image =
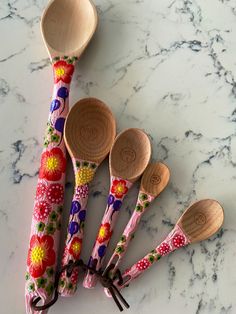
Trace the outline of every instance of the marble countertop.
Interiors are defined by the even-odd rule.
[[[143,276],[138,279],[123,292],[131,306],[130,314],[160,313],[165,314],[225,314],[236,313],[236,274],[235,270],[236,248],[236,225],[235,202],[236,172],[236,64],[235,60],[236,42],[236,0],[129,0],[125,1],[111,0],[96,0],[100,23],[95,36],[76,68],[75,78],[72,82],[70,104],[82,97],[92,96],[102,99],[110,106],[116,117],[119,131],[128,127],[139,127],[146,130],[152,139],[153,158],[164,161],[171,170],[170,184],[145,215],[131,247],[122,265],[122,269],[132,264],[160,242],[167,234],[185,207],[195,200],[203,198],[216,198],[225,208],[225,223],[220,232],[207,241],[190,246],[164,258]],[[0,105],[1,109],[0,122],[1,129],[0,156],[0,279],[0,294],[1,314],[24,314],[24,277],[32,211],[44,131],[52,90],[52,70],[40,33],[40,15],[48,0],[2,0],[0,4]],[[59,300],[49,313],[84,314],[119,313],[111,300],[107,299],[98,285],[93,291],[82,288],[81,280],[76,297]],[[108,165],[106,161],[98,171],[92,188],[87,219],[85,243],[82,258],[88,259],[105,206],[109,183]],[[108,258],[133,209],[138,188],[137,183],[125,201],[108,254]],[[72,168],[68,168],[66,203],[68,209],[73,189]]]

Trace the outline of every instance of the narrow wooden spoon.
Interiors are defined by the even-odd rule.
[[[88,185],[92,180],[96,170],[99,165],[105,158],[108,154],[114,141],[116,129],[114,118],[111,111],[104,103],[97,99],[93,98],[85,98],[76,103],[70,111],[66,120],[64,136],[66,145],[72,160],[75,176],[75,188],[70,213],[67,238],[63,257],[62,266],[66,265],[79,259],[82,246],[85,219],[86,215],[86,206],[88,198]],[[63,296],[68,296],[73,295],[76,290],[77,286],[78,269],[76,267],[69,276],[66,272],[63,272],[60,278],[59,293]]]
[[[74,64],[86,47],[94,34],[97,24],[97,15],[95,7],[90,0],[52,0],[47,6],[42,16],[41,25],[41,29],[43,38],[53,65],[54,83],[52,101],[50,107],[50,112],[45,136],[44,149],[41,159],[41,164],[32,220],[30,242],[27,261],[27,280],[25,288],[26,311],[31,314],[37,306],[40,299],[43,306],[51,300],[54,281],[54,276],[57,264],[57,255],[60,233],[59,229],[61,212],[63,202],[66,162],[66,151],[63,136],[64,123],[69,107],[69,94],[70,84],[74,70]],[[40,284],[41,280],[47,282],[47,284]],[[35,254],[40,251],[42,254]],[[44,310],[39,313],[45,313]]]
[[[125,271],[122,276],[123,281],[120,285],[118,281],[114,282],[118,289],[121,289],[129,285],[131,281],[138,277],[140,275],[163,256],[173,252],[173,251],[189,244],[204,240],[210,237],[219,230],[223,223],[224,217],[224,212],[222,207],[217,201],[209,199],[197,201],[187,209],[185,211],[176,224],[174,228],[163,242],[143,258],[137,262],[130,268]]]
[[[115,249],[106,267],[104,272],[106,272],[108,268],[113,267],[109,273],[110,278],[112,279],[128,248],[128,246],[133,237],[141,218],[150,206],[150,205],[156,198],[165,188],[169,182],[170,172],[167,166],[160,162],[153,162],[148,165],[142,176],[141,183],[136,205],[132,215],[124,230],[120,240],[117,244]]]
[[[103,259],[112,234],[119,211],[122,205],[122,200],[132,185],[142,174],[146,168],[149,162],[151,154],[151,145],[148,137],[141,129],[127,129],[118,135],[112,147],[109,159],[109,163],[111,178],[111,184],[109,193],[108,202],[94,246],[90,259],[89,265],[98,271],[102,266]],[[96,276],[88,272],[83,283],[84,287],[91,288],[96,285]]]

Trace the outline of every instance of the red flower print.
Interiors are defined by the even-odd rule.
[[[141,271],[147,269],[150,265],[150,263],[148,259],[144,258],[143,259],[139,261],[136,265],[136,268]]]
[[[110,230],[110,224],[108,223],[106,223],[101,225],[98,233],[97,240],[100,244],[107,240],[111,237],[112,233]]]
[[[80,199],[82,198],[86,198],[88,195],[88,190],[89,192],[88,185],[89,184],[85,184],[83,185],[77,186],[76,191],[76,198]]]
[[[39,200],[43,198],[44,198],[46,191],[47,187],[46,184],[39,182],[37,186],[36,193],[36,199]]]
[[[66,160],[63,155],[63,153],[60,148],[57,147],[45,152],[42,154],[40,171],[39,172],[39,178],[43,179],[44,178],[50,181],[56,181],[61,179],[62,173],[64,173],[66,168]]]
[[[160,254],[161,255],[165,255],[169,253],[170,251],[170,245],[167,243],[164,242],[159,246],[158,251]]]
[[[173,237],[172,242],[172,243],[175,248],[179,248],[184,246],[185,244],[185,238],[184,236],[180,234],[177,234]]]
[[[64,60],[61,60],[54,63],[54,82],[57,83],[60,81],[62,81],[65,83],[69,84],[71,81],[72,75],[74,71],[74,65],[68,63]]]
[[[72,284],[75,285],[77,284],[78,279],[79,269],[78,268],[74,268],[70,278]]]
[[[54,242],[53,238],[51,236],[47,235],[40,237],[34,234],[31,238],[30,243],[30,247],[28,251],[27,264],[29,268],[29,272],[30,274],[33,278],[37,278],[43,275],[47,267],[50,266],[54,265],[56,256],[53,248]]]
[[[46,219],[49,215],[52,209],[51,205],[45,201],[38,201],[35,203],[34,210],[34,214],[33,212],[34,219],[38,221],[42,221],[46,220]]]
[[[122,180],[114,180],[112,186],[111,191],[115,196],[116,198],[120,198],[120,199],[127,193],[128,189],[126,185],[126,181],[121,179]]]
[[[81,250],[82,242],[82,240],[77,237],[74,237],[71,243],[68,252],[69,250],[69,252],[73,257],[73,258],[77,260],[79,258]]]
[[[64,196],[64,190],[62,185],[58,183],[54,183],[56,184],[50,184],[50,186],[48,187],[46,195],[47,195],[47,199],[52,203],[55,204],[59,204],[63,202]]]

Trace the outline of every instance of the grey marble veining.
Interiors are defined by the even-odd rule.
[[[208,197],[218,199],[225,208],[225,221],[223,229],[210,239],[178,251],[163,259],[142,277],[136,280],[124,293],[131,306],[129,313],[142,314],[151,312],[185,314],[236,314],[236,273],[234,268],[236,255],[236,217],[235,213],[236,161],[236,61],[236,0],[230,0],[96,0],[100,21],[95,37],[76,67],[76,72],[71,88],[71,105],[80,97],[92,96],[102,99],[111,107],[117,119],[118,131],[131,126],[145,129],[152,139],[153,149],[153,158],[164,161],[171,169],[171,179],[168,188],[154,203],[142,220],[138,231],[123,264],[122,269],[130,265],[152,248],[168,233],[185,207],[195,200]],[[24,313],[24,276],[34,193],[36,185],[45,124],[47,118],[52,88],[52,73],[49,60],[41,38],[39,23],[46,0],[2,0],[0,4],[0,106],[1,110],[0,175],[1,188],[0,217],[0,292],[1,314]],[[109,182],[108,165],[106,161],[98,171],[91,189],[83,255],[83,259],[88,259],[105,206]],[[101,287],[89,291],[81,287],[81,279],[77,295],[70,299],[60,299],[49,313],[117,313],[115,305],[103,295]],[[108,254],[108,259],[117,240],[132,212],[138,189],[137,183],[125,201]],[[66,206],[68,209],[73,188],[73,173],[69,166],[66,188]],[[63,23],[63,15],[59,17]]]

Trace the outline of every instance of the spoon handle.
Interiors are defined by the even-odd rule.
[[[124,230],[119,242],[117,244],[112,256],[111,256],[110,260],[106,266],[106,267],[105,271],[113,263],[114,267],[109,273],[110,278],[114,278],[113,277],[126,252],[129,244],[133,237],[142,216],[146,211],[149,207],[150,203],[155,199],[155,197],[140,190],[138,196],[137,202],[135,208],[131,217]]]
[[[54,285],[54,277],[56,266],[58,247],[60,234],[61,216],[64,198],[64,191],[66,164],[66,151],[63,136],[63,131],[65,119],[69,108],[69,94],[70,84],[74,70],[74,66],[75,58],[70,59],[56,58],[53,62],[54,84],[52,100],[50,107],[50,112],[48,120],[44,143],[44,148],[42,154],[35,200],[34,205],[29,246],[28,253],[25,292],[27,313],[31,313],[35,312],[31,308],[31,302],[33,298],[38,297],[42,299],[42,303],[47,303],[51,298]]]
[[[76,159],[72,159],[73,164],[75,176],[75,188],[72,202],[70,212],[67,237],[65,245],[64,252],[62,260],[62,266],[66,265],[71,262],[74,262],[79,259],[81,251],[84,232],[84,227],[86,215],[86,207],[88,199],[89,183],[93,180],[98,164]],[[74,294],[77,288],[78,274],[78,268],[74,268],[71,274],[68,275],[66,272],[63,272],[60,277],[58,290],[61,296],[70,296]]]
[[[160,260],[162,256],[166,255],[181,247],[185,246],[190,243],[187,237],[179,226],[180,225],[176,224],[173,230],[169,234],[164,241],[153,250],[125,271],[122,276],[123,282],[120,286],[116,280],[115,284],[119,290],[129,285],[131,281],[132,281],[139,276],[146,270],[150,268],[156,261]]]
[[[122,205],[123,199],[132,185],[132,183],[126,180],[116,177],[112,176],[107,206],[100,226],[98,234],[96,238],[91,256],[89,260],[89,266],[97,270],[101,269],[106,250],[112,235],[113,229],[118,216],[118,213]],[[86,288],[93,288],[96,284],[97,280],[96,276],[92,274],[88,271],[84,279],[83,286]]]

